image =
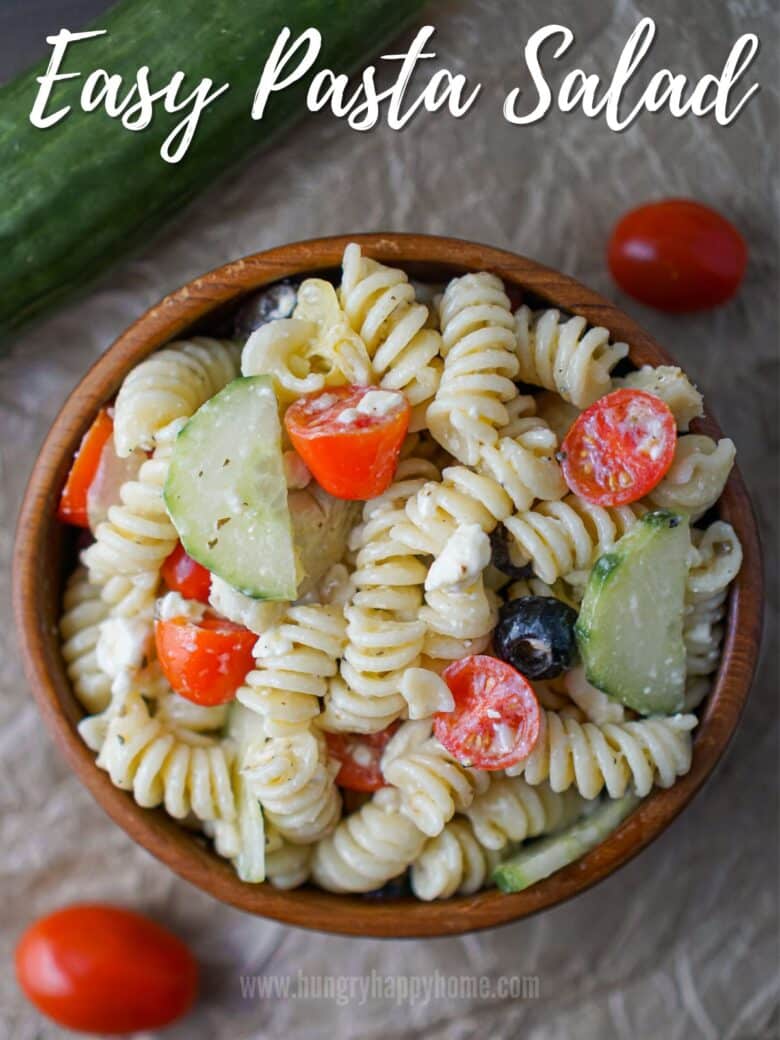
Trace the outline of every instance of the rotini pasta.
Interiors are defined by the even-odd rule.
[[[151,451],[155,446],[156,433],[176,419],[187,418],[238,374],[239,348],[237,344],[203,337],[197,337],[190,340],[174,343],[153,354],[130,371],[120,388],[114,408],[114,440],[117,453],[120,457],[128,456],[136,449]]]
[[[250,747],[243,759],[242,773],[252,793],[259,801],[268,820],[273,824],[280,835],[295,844],[307,844],[318,841],[336,827],[341,809],[341,800],[334,780],[339,765],[329,761],[324,739],[310,731],[300,731],[287,736],[275,737]]]
[[[584,669],[580,666],[567,672],[563,678],[563,687],[570,698],[584,714],[587,720],[598,725],[603,725],[607,723],[620,723],[626,721],[626,709],[618,702],[609,698],[605,693],[590,684],[586,678]]]
[[[228,746],[204,735],[168,726],[150,714],[149,709],[139,695],[128,699],[122,710],[111,719],[96,764],[108,773],[116,786],[131,791],[138,805],[151,808],[164,803],[166,811],[175,818],[183,820],[191,811],[199,820],[234,819],[235,803],[230,774],[231,760]]]
[[[383,729],[403,712],[406,706],[400,685],[404,670],[419,665],[426,625],[418,617],[426,571],[424,564],[392,535],[392,528],[404,515],[404,505],[426,481],[439,473],[432,464],[412,457],[400,463],[394,484],[384,494],[365,505],[362,525],[355,530],[350,544],[357,554],[352,581],[356,590],[344,613],[347,620],[347,642],[341,663],[341,674],[331,682],[321,723],[325,729],[371,732]]]
[[[586,804],[573,787],[563,792],[556,792],[547,784],[532,786],[521,777],[500,776],[494,779],[486,791],[477,795],[464,813],[471,823],[476,840],[486,849],[500,850],[510,843],[519,842],[553,831],[571,822],[584,812]]]
[[[643,511],[638,505],[607,507],[593,505],[573,493],[560,501],[540,503],[528,512],[508,517],[504,522],[512,537],[519,555],[531,564],[536,575],[550,586],[560,577],[575,585],[584,583],[590,569],[597,558],[612,548],[617,540],[633,526]]]
[[[137,479],[124,483],[120,491],[120,504],[109,507],[107,520],[99,524],[95,532],[95,542],[82,553],[82,560],[89,572],[90,580],[101,584],[118,575],[132,577],[143,574],[157,575],[163,562],[173,549],[178,539],[177,533],[166,511],[163,496],[163,489],[167,476],[174,441],[183,420],[179,419],[157,433],[155,454],[141,466]]]
[[[476,465],[482,446],[496,444],[499,429],[507,425],[509,417],[505,404],[518,394],[512,379],[517,374],[516,343],[509,300],[499,279],[490,273],[467,274],[450,282],[440,302],[444,370],[439,388],[426,416],[427,425],[436,440],[464,465]]]
[[[254,651],[256,668],[246,676],[244,685],[238,690],[237,699],[246,707],[263,715],[265,732],[269,736],[280,736],[301,728],[305,729],[320,712],[319,700],[327,691],[328,679],[337,673],[339,660],[346,640],[346,622],[339,608],[316,605],[290,607],[281,621],[271,627],[260,637]]]
[[[355,812],[343,819],[332,834],[316,845],[312,861],[312,878],[320,887],[333,892],[368,892],[376,889],[403,872],[419,855],[426,837],[411,820],[401,813],[398,792],[386,787]]]
[[[441,334],[428,326],[428,308],[416,301],[414,289],[403,271],[383,265],[362,255],[359,246],[353,243],[346,247],[343,259],[343,273],[340,295],[342,305],[351,326],[365,344],[381,388],[403,391],[414,409],[410,430],[420,429],[424,422],[424,409],[435,394],[441,377]]]
[[[678,439],[672,464],[663,479],[648,495],[648,501],[655,507],[689,514],[694,521],[710,509],[721,496],[734,462],[736,450],[732,441],[725,438],[717,442],[706,436],[689,434]]]
[[[91,714],[102,711],[108,706],[111,692],[111,679],[99,666],[96,654],[101,622],[107,617],[109,608],[102,600],[100,587],[89,582],[86,569],[79,566],[68,579],[63,600],[63,613],[60,620],[60,633],[62,641],[62,652],[74,692],[85,710]]]
[[[401,795],[401,810],[422,832],[431,837],[439,833],[456,812],[464,812],[477,794],[487,790],[490,780],[486,773],[466,767],[455,761],[431,735],[430,722],[406,722],[387,745],[382,761],[382,772],[387,782],[397,788]]]
[[[611,343],[608,330],[600,327],[588,328],[586,320],[580,316],[562,317],[559,311],[552,309],[533,312],[524,304],[515,313],[515,327],[520,377],[523,381],[558,393],[563,399],[579,408],[585,408],[611,389],[611,372],[618,361],[628,355],[628,345],[624,343]]]
[[[588,799],[594,798],[605,788],[611,798],[620,798],[630,786],[642,798],[655,785],[669,787],[690,768],[692,750],[690,733],[697,723],[695,715],[677,715],[601,725],[562,717],[553,712],[542,711],[543,722],[538,744],[526,759],[507,770],[507,775],[521,775],[533,786],[548,780],[553,791],[562,792],[574,785],[582,796]]]
[[[662,366],[654,367],[647,364],[637,371],[613,380],[613,389],[628,388],[637,389],[652,393],[664,400],[674,414],[678,429],[682,431],[687,431],[692,420],[703,415],[703,397],[688,378],[677,366]]]
[[[500,862],[500,853],[493,849],[486,848],[476,839],[469,821],[456,815],[436,837],[429,839],[411,867],[411,888],[417,897],[427,901],[450,897],[456,894],[469,895],[488,885],[493,868]]]
[[[738,573],[742,563],[742,547],[732,525],[722,521],[716,521],[703,531],[693,528],[691,534],[693,546],[691,563],[687,579],[687,594],[689,598],[704,597],[725,589],[734,579]]]

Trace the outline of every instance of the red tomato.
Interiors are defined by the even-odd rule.
[[[179,617],[168,620],[158,620],[155,624],[155,638],[160,667],[176,693],[197,704],[210,706],[230,701],[254,664],[252,649],[258,637],[247,629],[226,620],[215,618],[205,618],[199,621]]]
[[[539,738],[541,720],[540,707],[533,689],[525,678],[509,664],[487,655],[475,655],[454,662],[441,674],[453,695],[455,706],[453,712],[442,712],[435,715],[434,732],[439,742],[462,764],[486,770],[499,770],[513,765],[525,758],[532,752]]]
[[[617,506],[637,501],[658,484],[671,465],[676,445],[676,422],[668,405],[656,396],[641,390],[621,389],[604,396],[577,417],[563,441],[559,455],[565,480],[571,490],[589,502],[604,506]]]
[[[166,585],[170,590],[179,592],[183,597],[208,604],[211,579],[211,573],[189,556],[179,542],[164,562],[161,569],[162,577]]]
[[[92,1033],[113,1034],[159,1029],[186,1014],[192,1006],[197,992],[197,964],[186,946],[168,930],[140,914],[111,906],[83,904],[62,909],[38,920],[25,931],[16,947],[15,958],[17,979],[26,996],[42,1013],[66,1028]]]
[[[622,217],[614,229],[608,245],[608,262],[615,280],[626,293],[645,303],[664,311],[677,312],[694,311],[719,305],[734,295],[742,280],[747,262],[747,246],[738,230],[715,210],[692,200],[669,199],[637,207]]]
[[[410,407],[403,394],[397,391],[377,391],[377,387],[344,386],[324,390],[301,398],[290,406],[285,415],[285,425],[295,448],[321,486],[332,495],[341,499],[366,500],[382,494],[392,482],[400,450],[410,420]],[[359,412],[359,405],[368,393],[393,394],[396,399],[388,413]]]
[[[87,497],[89,489],[97,473],[104,445],[113,432],[113,422],[106,409],[101,409],[89,429],[85,434],[76,453],[61,495],[58,512],[58,519],[63,522],[82,527],[89,527],[87,507]]]
[[[342,764],[336,778],[336,784],[351,791],[372,792],[385,786],[385,782],[380,766],[382,755],[398,724],[394,723],[384,730],[371,734],[341,733],[325,733],[330,755]]]

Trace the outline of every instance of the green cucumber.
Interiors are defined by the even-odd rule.
[[[602,803],[582,819],[554,835],[527,844],[516,854],[498,865],[493,871],[493,880],[502,891],[509,893],[520,892],[577,860],[610,836],[639,803],[641,799],[633,793],[616,800],[609,800]]]
[[[576,628],[577,641],[588,681],[612,698],[642,714],[670,714],[683,710],[686,663],[682,633],[685,589],[690,543],[688,517],[667,511],[648,513],[604,555],[594,564],[581,606]]]
[[[237,824],[240,842],[239,851],[233,862],[240,880],[250,883],[259,883],[265,880],[265,840],[264,819],[259,801],[251,792],[241,773],[241,769],[248,748],[258,741],[262,743],[265,739],[261,717],[237,702],[232,703],[228,719],[227,734],[236,744],[237,754],[233,769],[237,808]]]
[[[245,595],[260,599],[289,600],[296,599],[298,578],[281,445],[281,430],[276,399],[270,376],[238,377],[208,401],[193,416],[177,437],[164,492],[167,509],[187,553]]]
[[[80,75],[54,84],[46,114],[71,106],[67,117],[45,130],[34,127],[28,119],[52,50],[42,62],[0,89],[0,153],[3,157],[3,205],[0,214],[0,337],[86,286],[116,260],[145,245],[182,206],[238,160],[270,140],[281,129],[306,112],[305,96],[311,77],[325,66],[341,74],[355,69],[414,17],[423,5],[420,0],[206,0],[122,0],[87,28],[106,30],[106,34],[70,44],[59,72]],[[190,110],[168,113],[157,103],[151,123],[140,132],[131,132],[102,111],[83,113],[79,97],[88,73],[100,68],[123,77],[122,99],[133,85],[141,66],[148,66],[151,89],[160,91],[179,69],[187,75],[178,97],[187,97],[206,76],[213,81],[212,91],[228,82],[230,87],[203,111],[187,155],[177,164],[166,163],[159,154],[163,141]],[[293,40],[311,26],[322,33],[322,49],[311,71],[298,82],[272,95],[261,121],[251,119],[252,101],[265,63],[282,28],[289,27]],[[301,48],[284,72],[289,74],[306,49]]]

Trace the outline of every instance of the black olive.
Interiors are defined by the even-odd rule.
[[[364,894],[364,899],[377,901],[398,899],[411,895],[411,886],[408,871],[399,877],[391,880],[381,887]]]
[[[515,581],[530,576],[532,572],[531,563],[519,564],[513,562],[511,554],[511,545],[509,532],[502,523],[490,534],[491,550],[491,562],[495,568]]]
[[[234,335],[241,340],[248,338],[251,333],[261,326],[277,319],[290,317],[297,303],[297,288],[289,281],[280,281],[248,297],[236,312],[234,320]]]
[[[568,605],[553,597],[528,596],[510,601],[501,608],[493,639],[496,655],[511,665],[528,678],[535,679],[553,678],[571,666],[576,656],[576,642],[574,628],[578,613]]]

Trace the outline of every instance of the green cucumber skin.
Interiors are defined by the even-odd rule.
[[[587,816],[554,835],[536,842],[529,848],[522,848],[516,855],[501,863],[494,870],[493,879],[499,889],[506,893],[520,892],[574,862],[608,838],[638,805],[641,800],[636,794],[628,794],[619,799],[606,801]]]
[[[62,301],[100,275],[113,261],[145,245],[177,210],[229,167],[305,112],[305,94],[311,74],[324,67],[350,73],[417,15],[423,0],[176,0],[123,0],[86,29],[107,29],[107,35],[70,43],[59,72],[80,72],[80,78],[55,83],[46,114],[70,104],[72,112],[59,123],[44,130],[33,127],[28,118],[52,49],[42,62],[0,89],[0,154],[3,158],[3,206],[0,215],[0,341],[26,321]],[[188,96],[204,76],[212,79],[215,88],[228,81],[230,88],[203,111],[187,155],[177,164],[166,163],[159,155],[160,145],[186,112],[168,114],[158,105],[147,129],[133,133],[100,110],[84,114],[78,104],[85,77],[97,67],[124,76],[123,97],[141,65],[149,65],[151,89],[161,89],[179,69],[187,75],[179,96]],[[310,75],[272,96],[261,121],[251,119],[252,100],[266,60],[281,28],[289,26],[293,39],[310,26],[322,32],[322,49]]]
[[[598,613],[605,590],[609,596],[610,586],[623,575],[623,569],[632,554],[664,530],[688,525],[688,517],[665,510],[658,510],[644,515],[638,524],[623,536],[612,551],[603,555],[593,567],[575,628],[575,634],[588,681],[612,699],[642,714],[671,714],[682,710],[684,701],[682,687],[675,696],[670,692],[665,696],[656,690],[650,695],[638,694],[627,685],[616,688],[614,680],[605,664],[599,643],[603,643],[603,638],[593,623],[594,615],[600,616],[603,624],[604,612]],[[684,653],[681,642],[680,651]]]

